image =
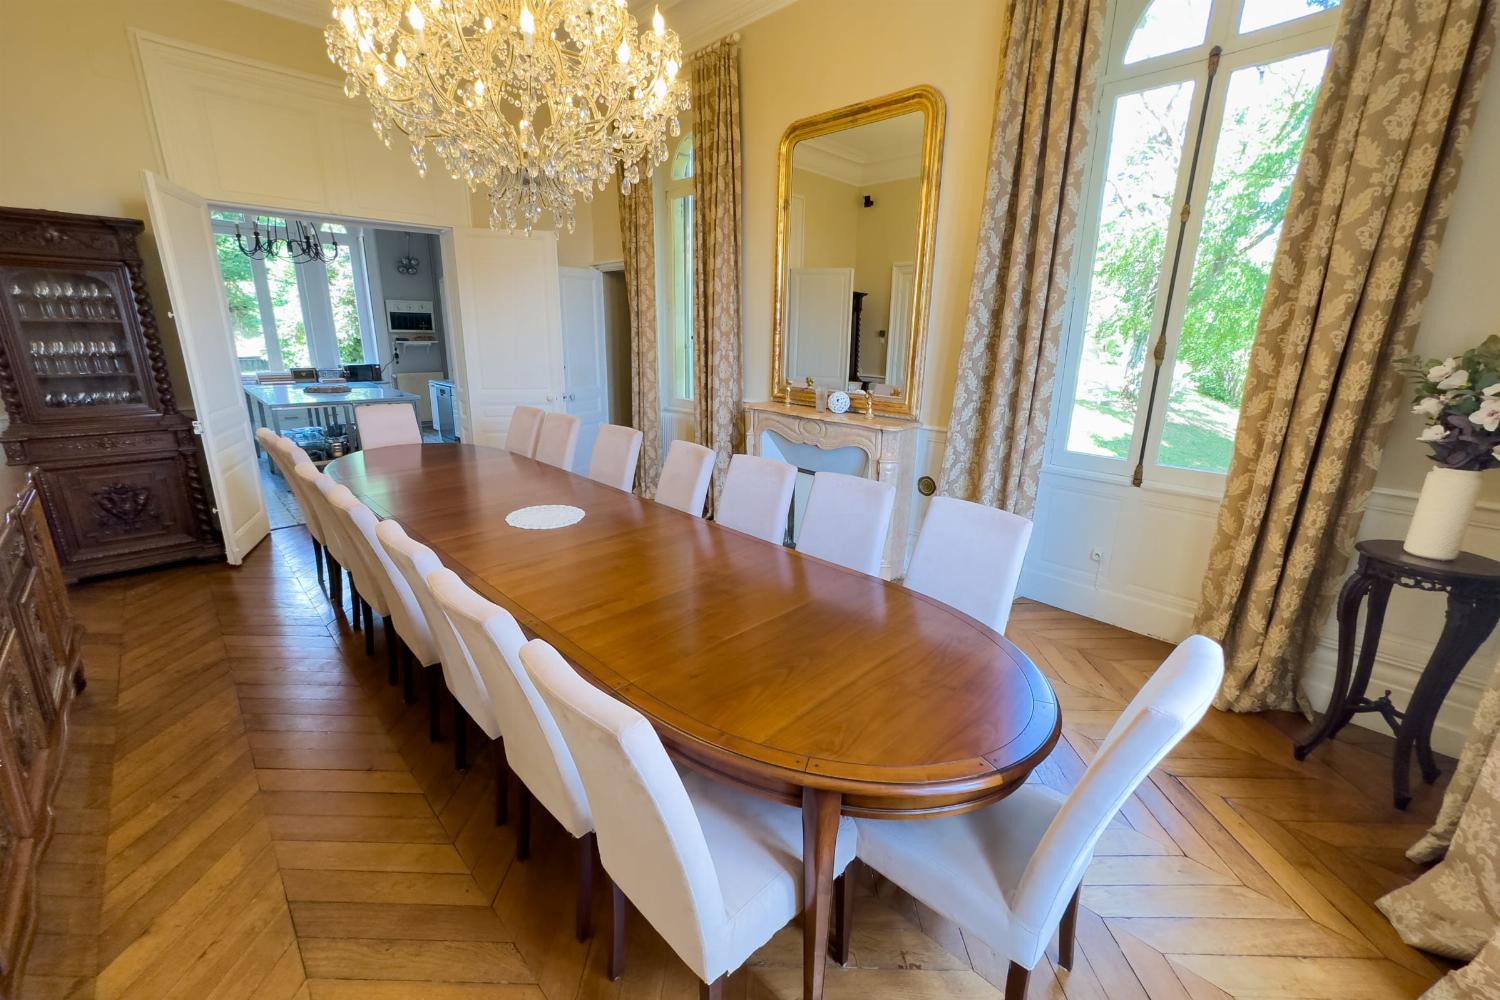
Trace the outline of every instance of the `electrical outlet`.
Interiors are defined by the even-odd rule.
[[[1104,555],[1102,549],[1098,548],[1092,548],[1089,555],[1090,560],[1096,563],[1102,563]]]

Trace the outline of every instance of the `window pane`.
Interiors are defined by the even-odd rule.
[[[1071,451],[1123,459],[1129,454],[1145,358],[1152,332],[1151,321],[1160,280],[1194,83],[1187,81],[1120,97],[1114,107],[1098,232],[1075,396],[1069,421],[1067,448]]]
[[[236,342],[236,352],[241,373],[260,371],[270,368],[269,357],[254,277],[251,259],[240,252],[233,236],[219,233],[215,238],[220,270],[225,286],[231,329]]]
[[[692,400],[694,391],[693,342],[693,196],[670,198],[672,269],[671,324],[673,393],[678,400]]]
[[[1228,471],[1249,356],[1289,194],[1325,64],[1327,51],[1319,51],[1273,63],[1239,69],[1230,76],[1222,125],[1205,205],[1158,455],[1158,464],[1214,472]]]
[[[340,362],[344,364],[374,362],[378,359],[365,357],[362,331],[359,321],[352,260],[348,246],[340,242],[337,258],[325,264]]]
[[[674,180],[689,179],[693,177],[694,163],[694,150],[693,133],[688,133],[682,137],[672,160],[670,177]]]
[[[267,276],[283,367],[308,367],[311,363],[299,292],[295,265],[284,257],[265,259]]]
[[[1205,41],[1212,0],[1152,0],[1136,26],[1126,50],[1123,62],[1127,65],[1148,59],[1196,47]]]
[[[1238,31],[1245,33],[1280,24],[1337,7],[1341,0],[1245,0]]]

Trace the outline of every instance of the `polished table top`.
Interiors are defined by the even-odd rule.
[[[941,603],[888,582],[826,563],[508,452],[465,445],[423,445],[371,449],[335,460],[326,469],[382,517],[393,517],[474,587],[512,612],[525,628],[553,644],[580,669],[652,719],[674,752],[774,796],[810,788],[839,792],[844,812],[864,815],[925,814],[970,808],[1007,795],[1049,753],[1061,730],[1056,694],[1032,662],[1004,637]],[[535,504],[573,504],[587,513],[577,525],[555,530],[522,530],[506,525],[506,513]]]
[[[383,402],[409,402],[419,400],[417,395],[379,383],[365,382],[349,382],[350,391],[337,393],[305,392],[305,388],[321,383],[277,383],[245,384],[244,389],[247,395],[263,405],[273,408],[300,408],[323,405],[354,405]]]

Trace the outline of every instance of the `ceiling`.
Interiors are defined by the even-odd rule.
[[[798,170],[805,169],[857,186],[884,182],[920,176],[925,120],[921,112],[913,112],[798,142],[794,148],[794,163]]]
[[[658,0],[669,27],[679,33],[685,51],[692,51],[794,2],[794,0]],[[230,0],[235,3],[322,29],[331,21],[332,0]],[[632,0],[631,9],[642,26],[648,25],[656,0]]]

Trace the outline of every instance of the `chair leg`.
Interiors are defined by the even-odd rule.
[[[596,836],[591,832],[578,839],[579,859],[579,881],[575,933],[578,941],[585,941],[592,936],[592,906],[595,844]]]
[[[329,550],[325,549],[325,556],[328,564],[329,578],[329,597],[335,606],[341,607],[343,599],[342,592],[342,568]]]
[[[363,624],[365,635],[365,650],[367,656],[373,656],[375,651],[374,644],[373,610],[371,605],[362,601]]]
[[[527,861],[530,856],[531,822],[531,794],[523,781],[517,782],[519,793],[518,803],[519,807],[518,814],[517,843],[516,856],[518,861]]]
[[[325,578],[324,551],[322,546],[316,539],[312,539],[312,545],[317,576],[320,589],[325,585]]]
[[[389,681],[393,684],[396,683],[398,668],[397,652],[401,641],[394,631],[393,621],[389,615],[382,618],[382,628],[385,641],[385,647]]]
[[[348,578],[348,587],[350,599],[350,619],[353,630],[357,632],[361,630],[362,615],[361,611],[362,601],[356,588],[351,573]]]
[[[441,714],[444,686],[441,669],[437,663],[425,668],[429,714],[429,741],[433,743],[439,742],[442,738]]]
[[[509,802],[510,770],[504,755],[504,747],[503,740],[496,739],[497,760],[495,811],[495,822],[497,826],[504,826],[508,824],[509,818]]]
[[[841,966],[847,966],[850,956],[852,932],[855,879],[855,861],[851,863],[844,873],[835,880],[833,888],[835,893],[833,934],[830,939],[829,953],[831,958]]]
[[[625,964],[625,955],[626,933],[625,929],[626,909],[626,899],[620,888],[611,880],[610,884],[611,896],[611,939],[608,975],[611,981],[619,981],[623,975]]]
[[[468,770],[467,745],[470,717],[462,705],[454,697],[454,758],[456,770],[462,772]]]
[[[1031,971],[1014,962],[1010,962],[1006,981],[1005,1000],[1024,1000],[1027,990]]]
[[[727,975],[722,975],[712,983],[700,983],[700,1000],[723,1000],[725,993],[725,985],[727,981]]]
[[[1074,963],[1077,916],[1081,891],[1081,884],[1075,891],[1061,919],[1059,927],[1059,965],[1066,970],[1071,970]]]
[[[402,666],[403,702],[408,705],[416,703],[417,699],[414,684],[414,671],[416,666],[414,654],[408,648],[403,649]]]

